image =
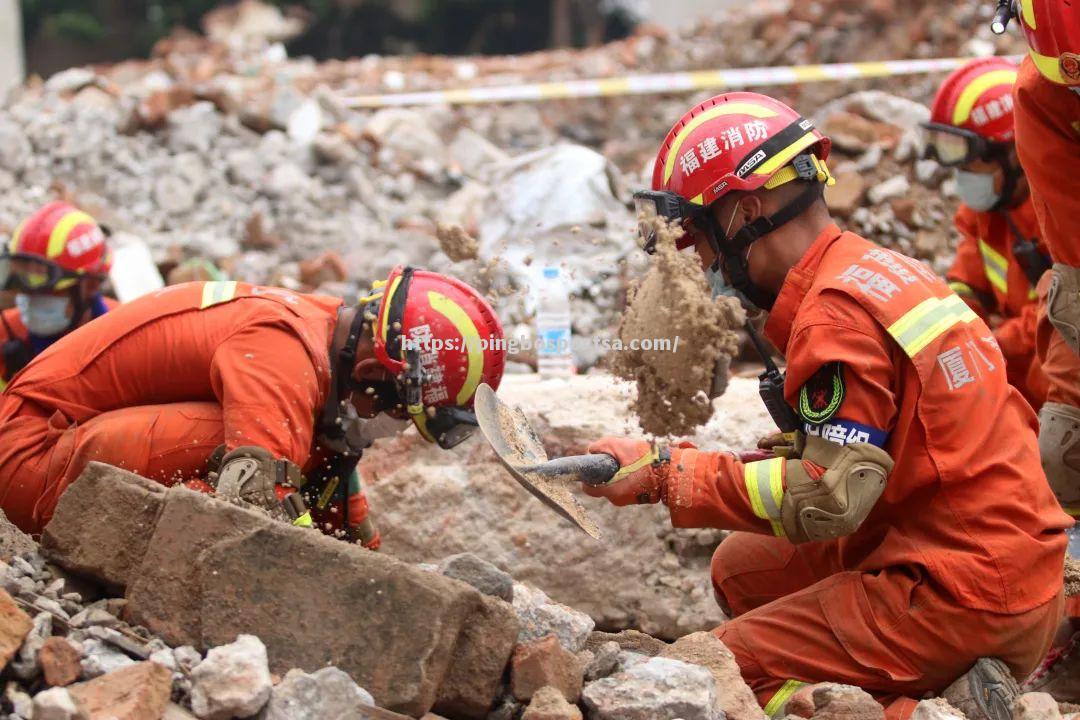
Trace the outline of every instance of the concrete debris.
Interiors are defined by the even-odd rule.
[[[240,635],[235,642],[211,649],[204,660],[192,670],[192,708],[196,716],[204,720],[228,720],[234,717],[250,717],[256,714],[270,699],[272,684],[268,663],[266,647],[259,638],[251,635]]]
[[[661,651],[660,656],[704,667],[711,672],[716,682],[716,706],[730,720],[766,720],[766,716],[759,705],[753,692],[743,680],[734,655],[716,636],[708,632],[698,632],[681,638]]]
[[[554,635],[562,646],[573,653],[584,648],[588,638],[596,623],[589,616],[564,605],[552,601],[543,591],[520,583],[515,583],[513,595],[513,607],[521,623],[521,628],[518,638],[518,643],[526,643]]]
[[[92,638],[82,641],[83,653],[81,664],[83,677],[96,678],[136,663],[131,657],[102,640]]]
[[[6,666],[19,650],[27,636],[36,625],[26,612],[21,609],[7,592],[0,590],[0,667]]]
[[[951,705],[943,698],[933,698],[920,701],[912,713],[910,720],[966,720],[966,716],[962,712]]]
[[[605,641],[597,645],[591,653],[590,661],[585,665],[584,674],[585,679],[589,681],[597,680],[608,676],[614,672],[618,664],[618,657],[621,649],[618,643],[614,641]]]
[[[33,699],[32,720],[87,720],[66,688],[52,688],[36,694]]]
[[[812,697],[814,709],[813,718],[817,720],[885,720],[884,708],[868,693],[857,687],[832,683],[825,683],[813,686]]]
[[[514,650],[511,660],[510,688],[515,699],[527,703],[539,689],[548,686],[558,690],[568,702],[576,702],[581,694],[583,679],[583,670],[581,662],[576,655],[563,647],[553,634],[542,639],[529,643],[520,643]]]
[[[359,686],[345,672],[333,667],[328,667],[309,674],[297,669],[290,670],[273,689],[270,700],[263,715],[263,720],[351,720],[362,707],[375,705],[374,700],[368,692]]]
[[[41,668],[46,684],[53,686],[66,686],[78,681],[82,674],[81,659],[81,650],[64,638],[56,636],[49,636],[43,643],[37,654],[37,661]]]
[[[704,668],[668,658],[652,658],[613,676],[587,684],[582,695],[590,720],[720,720],[724,715],[716,709],[716,688],[713,676]]]
[[[1044,692],[1028,692],[1018,698],[1013,708],[1013,720],[1060,720],[1062,717],[1057,700],[1049,694]]]
[[[563,693],[554,687],[542,687],[534,693],[532,699],[522,715],[520,720],[582,720],[582,714],[580,709],[566,700]]]
[[[171,674],[166,668],[151,662],[141,662],[66,689],[87,720],[158,720],[165,712],[171,694]]]
[[[51,635],[53,628],[53,615],[48,612],[39,612],[34,616],[28,633],[24,633],[24,638],[15,659],[11,664],[11,669],[16,676],[23,680],[31,680],[38,675],[40,669],[37,662],[38,651],[42,648],[46,639]]]
[[[462,553],[444,558],[439,564],[438,569],[444,575],[469,584],[481,592],[508,602],[513,602],[514,581],[511,576],[494,565],[471,553]]]

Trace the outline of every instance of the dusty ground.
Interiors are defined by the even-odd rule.
[[[365,455],[361,469],[376,520],[384,537],[384,552],[408,561],[433,561],[458,552],[474,552],[548,593],[556,600],[589,613],[601,628],[636,627],[668,639],[715,626],[723,617],[713,600],[708,575],[709,558],[722,535],[712,530],[673,531],[664,507],[646,506],[618,508],[574,490],[605,533],[603,542],[594,541],[539,503],[505,472],[481,437],[474,437],[450,453],[431,447],[410,432],[398,439],[380,443]],[[641,435],[628,409],[634,398],[634,386],[601,373],[564,379],[541,380],[535,375],[508,375],[499,391],[504,400],[521,406],[553,456],[583,452],[587,443],[604,435]],[[716,402],[716,413],[692,440],[704,448],[721,450],[750,447],[773,427],[757,397],[756,381],[735,377],[727,393]],[[402,462],[403,452],[409,453],[410,463]]]

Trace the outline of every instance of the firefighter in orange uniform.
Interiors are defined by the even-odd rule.
[[[640,209],[683,225],[683,247],[695,247],[712,279],[726,283],[769,314],[764,332],[788,360],[783,396],[773,406],[780,429],[792,429],[792,446],[776,457],[744,463],[735,455],[686,447],[661,447],[643,440],[605,438],[589,449],[615,456],[622,468],[608,484],[585,489],[614,503],[665,502],[676,527],[713,527],[734,530],[713,555],[712,577],[718,601],[734,618],[713,631],[730,648],[767,713],[779,718],[788,699],[802,684],[826,681],[854,684],[876,694],[890,718],[906,718],[924,693],[945,689],[970,712],[1006,720],[1020,679],[1033,670],[1048,650],[1063,607],[1062,570],[1069,518],[1061,512],[1040,470],[1033,410],[1007,381],[1004,358],[989,327],[925,265],[837,228],[823,200],[830,141],[793,110],[768,96],[738,92],[712,98],[691,109],[670,131],[657,157],[651,190],[636,194]]]
[[[1045,473],[1067,513],[1080,516],[1080,341],[1080,195],[1075,189],[1080,168],[1080,5],[1059,0],[1024,0],[1018,4],[1020,28],[1028,40],[1029,54],[1022,64],[1014,94],[1017,150],[1030,184],[1036,216],[1054,265],[1042,282],[1036,344],[1049,385],[1047,401],[1040,413],[1040,446]]]
[[[90,215],[64,202],[53,202],[38,210],[18,226],[0,258],[0,289],[16,291],[16,307],[0,312],[0,390],[38,354],[62,336],[100,316],[117,304],[101,295],[100,289],[111,267],[111,256],[104,232]]]
[[[479,382],[500,383],[505,353],[497,346],[482,347],[477,340],[502,339],[502,328],[488,303],[465,283],[431,272],[398,266],[376,292],[349,308],[338,299],[234,282],[189,283],[169,287],[120,307],[93,324],[58,341],[12,382],[0,400],[0,507],[21,530],[36,534],[47,523],[62,492],[91,460],[109,463],[169,485],[182,480],[232,500],[258,506],[277,517],[335,532],[347,526],[347,538],[376,548],[379,540],[354,471],[362,448],[411,419],[424,437],[449,449],[467,437],[476,425],[471,402]]]
[[[1017,77],[1017,65],[1005,58],[992,57],[973,60],[952,73],[940,87],[933,102],[930,121],[924,124],[928,136],[927,155],[945,166],[955,168],[955,179],[962,202],[953,222],[961,237],[954,262],[947,275],[949,287],[991,325],[1005,359],[1008,378],[1037,411],[1046,399],[1047,382],[1035,353],[1036,287],[1043,273],[1051,267],[1047,253],[1038,239],[1039,232],[1026,180],[1015,155],[1012,89]]]

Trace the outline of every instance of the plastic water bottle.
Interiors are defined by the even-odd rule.
[[[537,287],[537,300],[536,327],[538,368],[541,376],[565,376],[574,374],[574,361],[570,345],[571,337],[570,306],[569,292],[562,278],[559,267],[545,267]]]

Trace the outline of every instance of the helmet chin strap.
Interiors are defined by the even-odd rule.
[[[749,275],[748,256],[750,248],[755,241],[775,231],[803,213],[822,197],[825,185],[818,182],[810,182],[805,190],[790,203],[771,216],[762,216],[743,226],[733,236],[728,237],[711,213],[707,213],[700,219],[701,228],[716,253],[717,258],[711,269],[715,272],[721,269],[731,286],[743,294],[752,303],[762,310],[771,310],[776,300],[775,294],[753,283]]]
[[[1003,170],[1004,176],[1002,191],[998,200],[989,211],[994,212],[1008,208],[1011,203],[1022,173],[1022,169],[1018,165],[1014,165],[1011,161],[1007,150],[1002,149],[996,153],[995,160]]]

